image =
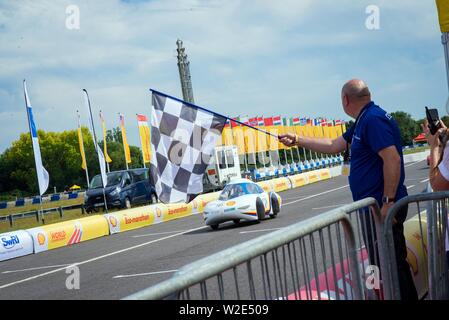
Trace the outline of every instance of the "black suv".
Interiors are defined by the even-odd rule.
[[[131,208],[132,204],[156,203],[158,200],[154,187],[149,182],[149,168],[141,168],[139,169],[133,169],[118,171],[107,173],[107,185],[105,189],[105,194],[108,208],[116,207],[119,208]],[[98,211],[98,207],[104,207],[104,200],[101,175],[95,175],[92,180],[89,187],[84,196],[84,206],[87,212]]]

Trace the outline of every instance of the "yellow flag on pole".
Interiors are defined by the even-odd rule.
[[[436,0],[437,10],[438,11],[439,23],[441,32],[449,32],[449,1],[445,0]]]
[[[258,130],[256,134],[257,144],[256,142],[257,148],[257,152],[263,152],[267,151],[267,135],[264,133],[259,131]],[[258,126],[258,128],[265,131],[265,127],[263,126]]]
[[[256,151],[256,130],[253,129],[248,127],[244,127],[243,129],[245,142],[245,147],[246,153],[250,153],[254,154]]]
[[[230,126],[228,127],[224,127],[222,133],[222,141],[223,145],[227,146],[231,146],[234,145],[233,138],[233,134],[231,130]]]
[[[241,126],[237,126],[232,128],[233,139],[236,146],[237,146],[238,154],[241,155],[245,154],[245,146],[244,135],[243,130]]]
[[[124,116],[121,114],[119,114],[120,120],[120,126],[122,135],[122,139],[124,148],[125,158],[126,163],[131,163],[131,158],[129,145],[128,145],[126,133],[124,121]]]
[[[137,114],[139,133],[142,149],[143,160],[145,164],[146,163],[150,162],[151,158],[150,139],[151,139],[150,135],[150,131],[147,120],[147,117],[143,115]]]
[[[78,132],[79,147],[82,160],[82,164],[81,165],[82,169],[86,170],[87,165],[86,162],[84,147],[82,133],[80,125],[79,125],[77,130]]]
[[[106,132],[106,127],[103,115],[101,111],[100,112],[100,117],[102,124],[103,137],[104,153],[105,158],[106,162],[111,163],[112,161],[112,160],[109,156],[107,151]]]

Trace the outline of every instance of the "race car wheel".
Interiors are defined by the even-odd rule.
[[[280,207],[278,198],[273,194],[271,194],[271,199],[272,213],[270,215],[271,218],[275,218],[280,211]]]
[[[235,224],[239,224],[240,223],[240,219],[234,219],[233,222]]]
[[[261,199],[259,198],[257,198],[256,202],[256,206],[257,216],[259,221],[263,220],[265,217],[265,208]]]
[[[219,225],[217,224],[213,224],[215,225],[210,225],[211,229],[216,230],[218,229]]]

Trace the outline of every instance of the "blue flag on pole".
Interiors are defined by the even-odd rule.
[[[48,188],[49,182],[49,175],[45,168],[43,167],[40,149],[37,131],[33,116],[32,107],[29,100],[26,86],[26,82],[24,79],[23,83],[27,114],[33,149],[35,160],[36,170],[38,181],[40,195],[42,196]]]

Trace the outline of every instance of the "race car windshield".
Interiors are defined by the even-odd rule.
[[[120,183],[122,179],[122,173],[121,173],[115,172],[117,173],[108,173],[107,176],[107,185],[109,186],[116,185]],[[94,189],[97,188],[102,188],[102,182],[101,175],[96,175],[92,180],[91,185],[90,183],[90,188]]]
[[[219,197],[219,200],[227,200],[235,198],[243,195],[250,194],[254,194],[259,193],[258,191],[257,185],[249,183],[242,183],[238,184],[230,184],[226,185]]]

